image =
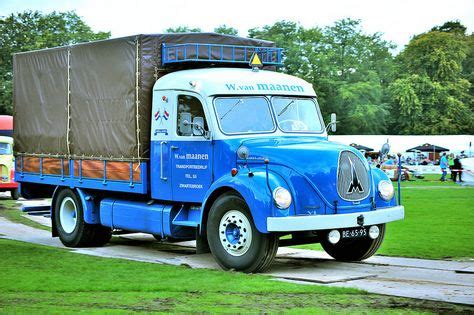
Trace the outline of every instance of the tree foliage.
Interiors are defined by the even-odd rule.
[[[110,37],[110,32],[93,32],[89,26],[85,24],[79,16],[73,12],[54,12],[47,14],[42,14],[38,12],[27,11],[22,13],[12,14],[6,17],[0,19],[0,113],[12,114],[12,57],[14,53],[53,47],[67,45],[94,40],[104,39]]]
[[[195,33],[203,31],[199,28],[194,28],[186,26],[179,26],[177,27],[171,27],[166,29],[165,32],[168,33]]]
[[[236,28],[230,27],[224,24],[219,26],[214,29],[214,32],[219,34],[234,35],[234,36],[238,35],[238,31]]]
[[[250,37],[266,39],[273,41],[279,46],[285,48],[284,72],[301,77],[313,84],[318,94],[318,98],[324,115],[328,116],[331,112],[337,112],[340,123],[339,133],[346,134],[381,133],[385,132],[387,124],[388,106],[385,93],[385,89],[392,76],[393,58],[389,51],[394,45],[383,40],[380,34],[364,34],[360,27],[360,21],[349,19],[344,19],[336,22],[334,26],[327,27],[323,29],[317,28],[306,29],[294,22],[282,21],[269,26],[249,30]]]
[[[472,59],[472,36],[465,36],[465,28],[457,22],[448,22],[441,26],[437,27],[426,33],[415,36],[397,58],[398,68],[396,80],[390,85],[389,89],[393,102],[392,112],[396,118],[394,126],[399,128],[399,132],[403,134],[453,134],[472,133],[474,129],[473,100],[472,89]],[[463,70],[463,65],[468,68],[471,73],[466,73],[466,69]]]

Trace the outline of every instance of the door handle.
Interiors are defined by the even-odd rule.
[[[179,148],[178,146],[173,146],[173,144],[170,148],[173,150],[175,150]]]
[[[166,145],[167,143],[167,141],[161,141],[160,144],[160,179],[164,181],[168,180],[166,179],[168,178],[164,177],[163,170],[163,145]]]

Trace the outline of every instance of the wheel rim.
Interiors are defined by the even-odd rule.
[[[241,256],[245,254],[250,247],[252,240],[252,230],[250,222],[244,214],[237,210],[229,210],[222,218],[219,225],[219,235],[221,244],[228,253],[233,256]]]
[[[74,230],[76,226],[77,220],[77,210],[75,202],[71,197],[67,197],[62,200],[60,207],[59,216],[60,214],[60,223],[63,230],[67,233],[72,233]]]

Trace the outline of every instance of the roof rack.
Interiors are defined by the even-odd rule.
[[[249,63],[254,53],[257,53],[261,61],[264,65],[283,66],[282,57],[283,49],[274,47],[241,46],[217,44],[187,43],[181,44],[162,44],[162,65],[179,63],[192,62],[230,63]]]

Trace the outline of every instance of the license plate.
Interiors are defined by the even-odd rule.
[[[341,230],[341,235],[342,239],[362,238],[368,236],[368,232],[366,228],[364,227],[357,227],[359,228],[355,228],[345,229]]]

